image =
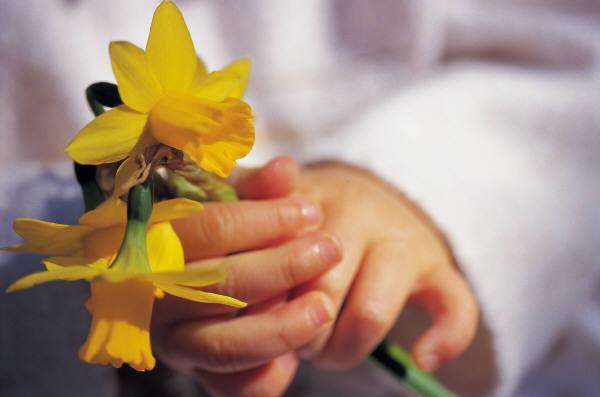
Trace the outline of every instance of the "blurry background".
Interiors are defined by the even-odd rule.
[[[484,307],[484,323],[477,342],[464,359],[442,371],[442,377],[467,395],[481,395],[495,388],[503,395],[530,396],[594,396],[600,388],[600,299],[598,277],[600,250],[600,110],[600,0],[470,0],[441,1],[378,0],[306,0],[299,2],[272,0],[181,0],[176,2],[182,9],[198,51],[212,70],[244,55],[252,59],[254,69],[248,95],[257,117],[257,146],[246,164],[257,164],[276,154],[287,153],[305,161],[332,156],[370,167],[424,203],[442,225],[475,216],[470,234],[456,236],[456,247]],[[143,47],[156,0],[22,0],[0,4],[0,245],[18,241],[9,228],[14,216],[41,216],[64,222],[76,219],[80,204],[63,147],[92,116],[85,103],[84,90],[92,81],[113,81],[107,49],[110,40],[129,40]],[[0,391],[20,383],[26,395],[40,370],[52,375],[52,366],[63,366],[62,375],[37,389],[50,391],[61,378],[66,395],[75,395],[73,381],[110,384],[109,375],[94,367],[92,375],[75,360],[75,353],[87,326],[79,298],[83,287],[75,285],[69,290],[70,300],[52,286],[17,296],[0,296]],[[350,390],[357,395],[390,395],[394,381],[367,363],[349,373],[319,373],[306,366],[292,387],[290,396],[326,396]],[[35,267],[36,258],[0,253],[0,288]],[[400,321],[396,334],[409,339],[418,320]],[[469,270],[468,263],[476,263],[480,270]],[[55,199],[41,203],[43,194]],[[364,145],[365,136],[376,143]],[[104,395],[98,388],[89,395]],[[34,183],[42,175],[45,184]]]

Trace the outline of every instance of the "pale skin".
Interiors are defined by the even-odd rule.
[[[189,265],[196,266],[219,261],[229,268],[229,276],[225,281],[206,290],[227,294],[248,302],[249,306],[240,312],[223,306],[203,305],[167,298],[157,304],[153,322],[154,348],[160,358],[170,366],[193,375],[214,395],[277,396],[284,392],[295,374],[300,357],[309,358],[319,367],[341,369],[352,367],[366,357],[386,335],[407,303],[419,304],[431,315],[433,323],[411,347],[412,358],[424,369],[433,370],[464,352],[474,336],[478,319],[478,306],[467,283],[458,270],[443,236],[419,209],[402,195],[373,175],[344,164],[326,163],[300,169],[290,158],[280,157],[258,170],[239,170],[231,179],[244,201],[236,203],[210,203],[201,214],[175,222],[174,226],[181,238]]]

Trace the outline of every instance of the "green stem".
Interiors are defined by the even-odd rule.
[[[81,187],[83,195],[85,212],[91,211],[103,202],[105,198],[103,193],[99,187],[96,180],[96,166],[90,165],[85,165],[74,162],[74,169],[76,177]],[[90,85],[86,90],[86,97],[89,105],[94,114],[98,116],[105,111],[104,106],[113,107],[123,104],[118,92],[117,86],[113,84],[100,82]]]
[[[412,361],[409,355],[404,349],[397,345],[384,340],[373,352],[371,356],[376,362],[390,371],[398,378],[423,397],[456,397],[456,395],[442,385],[431,375],[419,369]]]
[[[86,90],[86,98],[91,109],[97,117],[105,111],[104,107],[115,107],[123,104],[122,100],[120,97],[117,86],[115,84],[103,82],[98,82],[89,86]]]
[[[77,180],[81,187],[83,195],[85,212],[93,210],[104,201],[104,195],[103,193],[97,184],[96,179],[96,167],[91,165],[84,165],[74,162],[74,169]]]
[[[147,239],[147,226],[152,210],[153,203],[152,184],[152,177],[150,176],[143,183],[135,185],[129,190],[127,208],[127,222],[124,237],[116,257],[111,266],[114,268],[118,267],[122,271],[151,271],[148,258]]]

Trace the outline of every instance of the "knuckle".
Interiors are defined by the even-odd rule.
[[[231,369],[239,359],[230,344],[219,338],[213,338],[210,342],[204,341],[199,341],[195,347],[195,355],[199,361],[196,365],[201,368],[208,370],[218,370]]]
[[[225,280],[210,286],[202,287],[205,291],[222,295],[236,297],[240,298],[246,296],[245,290],[242,283],[237,282],[237,277],[235,276],[235,272],[229,271]]]
[[[297,346],[289,328],[285,327],[280,327],[277,331],[276,338],[279,342],[285,351],[290,351],[295,350]]]
[[[204,237],[205,243],[210,245],[215,244],[221,244],[231,241],[234,231],[236,218],[233,214],[231,210],[220,206],[219,207],[215,206],[210,211],[206,211],[202,218],[199,226],[201,233]]]
[[[295,285],[300,276],[301,271],[297,265],[297,257],[293,251],[289,256],[285,257],[282,264],[278,267],[279,273],[279,277],[285,285]]]
[[[365,335],[378,335],[381,333],[386,331],[391,322],[387,315],[387,314],[383,307],[380,303],[372,301],[365,301],[353,308],[352,315],[352,319],[357,326],[357,330],[360,336]]]
[[[272,216],[273,227],[282,232],[285,232],[294,229],[298,223],[300,218],[298,215],[301,211],[301,205],[299,202],[292,205],[288,203],[282,203],[276,206]]]
[[[289,247],[282,264],[279,268],[281,279],[288,285],[294,285],[304,280],[307,277],[304,277],[306,270],[310,268],[313,263],[315,262],[313,250],[311,246],[305,243],[296,243]]]

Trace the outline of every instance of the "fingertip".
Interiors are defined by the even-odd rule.
[[[433,320],[431,327],[422,335],[418,338],[413,347],[412,354],[417,364],[425,370],[430,371],[437,369],[449,361],[457,358],[466,351],[475,337],[479,321],[479,307],[476,300],[465,279],[456,270],[452,269],[446,272],[440,272],[430,280],[416,299],[416,303],[424,307],[430,314]]]
[[[270,161],[260,172],[260,177],[265,185],[266,190],[270,197],[280,197],[290,194],[295,189],[297,180],[300,173],[300,169],[296,161],[290,157],[286,156],[280,156]]]
[[[434,371],[446,363],[462,355],[468,348],[475,333],[446,321],[440,321],[436,323],[416,341],[412,350],[412,356],[419,367],[427,371]]]
[[[295,188],[299,173],[299,167],[295,160],[287,156],[280,156],[271,160],[264,166],[252,171],[247,172],[237,180],[236,185],[241,197],[249,199],[266,199],[286,196],[292,192]]]
[[[298,177],[300,172],[300,168],[297,162],[292,158],[288,156],[279,156],[269,161],[265,167],[265,170],[276,176],[283,177],[294,182]]]
[[[323,261],[327,265],[332,265],[336,264],[342,260],[343,254],[343,249],[339,239],[332,235],[327,233],[321,233],[318,238],[317,247],[318,253]]]
[[[435,347],[431,345],[431,341],[428,341],[427,338],[422,338],[416,342],[412,349],[411,354],[413,360],[418,367],[425,371],[430,372],[435,370],[440,367],[442,363],[441,358]]]

